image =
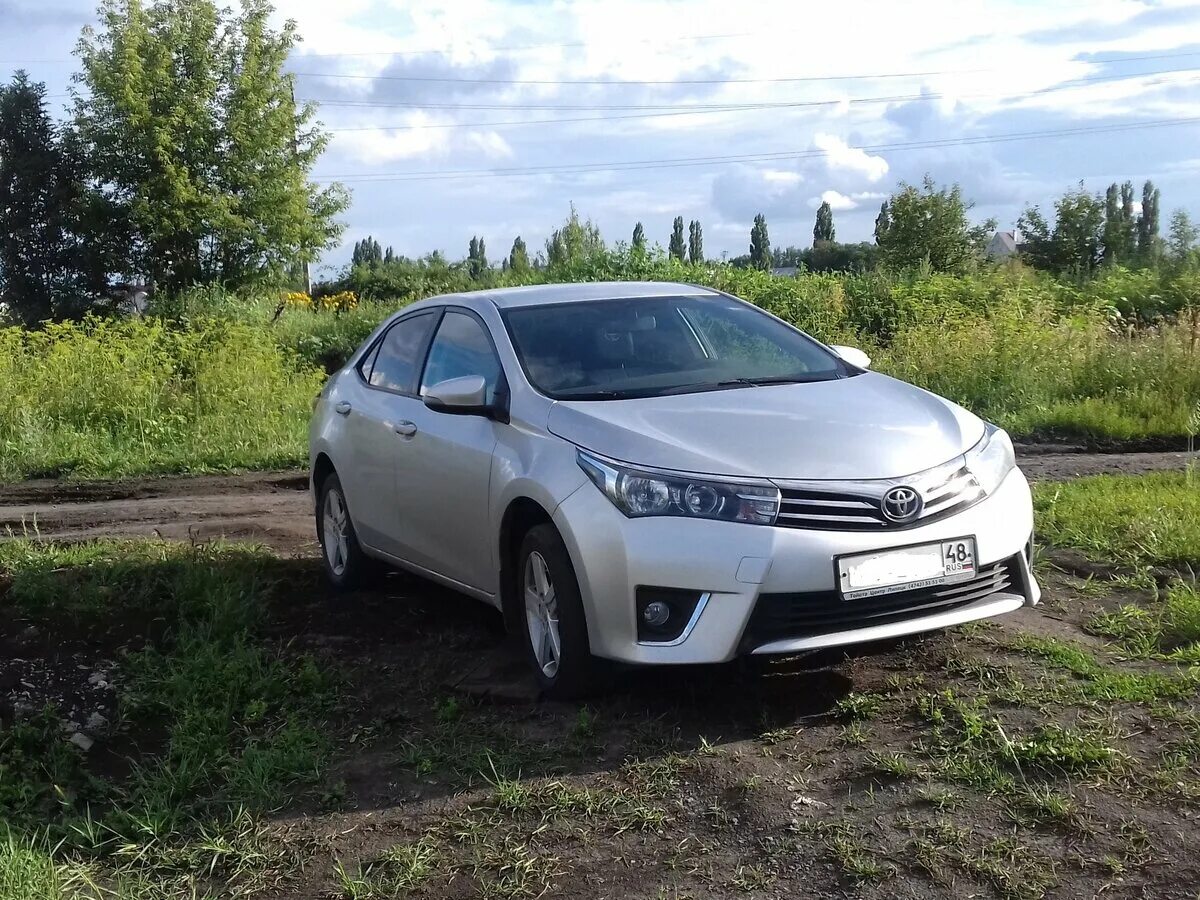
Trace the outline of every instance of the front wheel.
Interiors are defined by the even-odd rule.
[[[339,591],[350,591],[362,586],[375,569],[374,562],[365,555],[358,540],[350,515],[344,492],[337,474],[331,474],[321,484],[317,508],[317,528],[325,573],[332,586]]]
[[[593,692],[603,683],[606,666],[590,653],[585,616],[575,572],[565,545],[553,525],[543,524],[530,529],[522,542],[519,558],[520,588],[524,627],[524,644],[535,676],[544,694],[557,699],[573,699]]]

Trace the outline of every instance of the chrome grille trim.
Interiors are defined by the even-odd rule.
[[[776,522],[777,526],[825,530],[896,530],[915,527],[961,511],[985,498],[982,489],[966,465],[964,457],[958,457],[942,465],[904,478],[854,481],[811,481],[773,480],[781,492],[780,511]],[[922,509],[917,518],[909,522],[898,523],[885,518],[882,509],[882,498],[891,488],[905,486],[915,489],[922,497]]]

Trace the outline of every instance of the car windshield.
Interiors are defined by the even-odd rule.
[[[822,381],[845,377],[858,372],[817,342],[750,305],[727,297],[678,296],[584,301],[517,308],[506,311],[504,319],[528,380],[541,392],[555,399],[595,400],[626,399],[774,384]]]

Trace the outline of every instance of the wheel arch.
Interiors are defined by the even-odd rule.
[[[539,502],[528,496],[518,496],[511,500],[505,509],[500,525],[498,547],[500,600],[505,623],[510,634],[517,634],[522,626],[519,584],[519,574],[517,570],[517,559],[524,536],[533,528],[542,524],[549,524],[555,527],[551,513]]]
[[[329,455],[322,450],[316,456],[313,462],[312,473],[312,483],[314,495],[314,503],[324,481],[332,474],[336,474],[336,469]]]

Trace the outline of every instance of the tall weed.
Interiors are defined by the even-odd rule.
[[[0,329],[0,388],[5,396],[0,408],[0,478],[116,475],[295,465],[306,459],[306,419],[324,377],[274,340],[264,329],[238,321],[208,319],[173,323],[155,319],[116,321],[92,319],[51,325],[40,331]]]

